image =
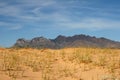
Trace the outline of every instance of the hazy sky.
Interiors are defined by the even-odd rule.
[[[8,47],[14,44],[18,38],[21,38],[30,39],[34,37],[38,37],[43,36],[49,38],[54,38],[58,35],[62,35],[71,36],[77,34],[85,34],[94,36],[99,37],[105,37],[113,40],[120,41],[120,0],[0,0],[0,46]]]

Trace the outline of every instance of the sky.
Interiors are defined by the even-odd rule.
[[[55,38],[59,35],[72,36],[76,34],[84,34],[92,36],[100,37],[104,37],[112,40],[119,41],[120,41],[120,36],[119,38],[120,30],[120,0],[0,0],[0,46],[3,47],[9,47],[13,45],[19,37],[20,38],[31,39],[35,37],[38,37],[43,36],[50,39],[54,39]]]

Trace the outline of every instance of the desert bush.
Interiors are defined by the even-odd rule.
[[[95,63],[99,66],[104,66],[102,67],[106,66],[107,62],[106,58],[108,58],[104,55],[100,55],[98,58],[98,62]]]
[[[92,56],[89,54],[85,53],[81,54],[83,53],[76,53],[75,56],[79,63],[91,63],[92,61]]]

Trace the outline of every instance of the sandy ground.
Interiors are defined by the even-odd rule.
[[[17,49],[19,50],[11,49],[0,49],[0,64],[1,68],[0,73],[0,80],[120,80],[120,50],[118,49],[95,49],[89,48],[91,49],[83,48],[66,48],[68,49],[56,50],[44,49],[40,50],[34,49]],[[9,69],[4,70],[3,67],[5,66],[2,64],[10,64],[11,63],[15,63],[13,67],[13,64],[12,64],[12,68],[16,69],[15,74],[18,75],[14,77],[9,75]],[[22,65],[22,68],[24,68],[24,72],[22,76],[21,73],[23,71],[17,71],[16,66],[21,67],[17,65],[21,65]],[[7,58],[8,62],[4,63]],[[21,58],[19,60],[16,57],[17,57]],[[86,54],[87,52],[87,55],[83,55]],[[18,63],[18,62],[21,63],[19,64]],[[15,54],[17,55],[12,55]],[[15,62],[14,60],[15,58]],[[22,70],[21,68],[20,70]],[[110,72],[109,70],[110,68]],[[12,74],[12,71],[11,72]],[[112,71],[114,72],[111,72]]]

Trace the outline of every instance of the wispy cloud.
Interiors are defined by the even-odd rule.
[[[18,30],[23,28],[24,27],[20,25],[17,25],[12,27],[8,28],[11,30]]]
[[[4,22],[0,22],[0,27],[5,28],[7,29],[5,30],[18,30],[23,28],[23,26],[15,23],[10,23]]]
[[[20,14],[22,11],[23,10],[19,8],[19,7],[11,5],[8,5],[7,2],[5,6],[4,4],[1,8],[0,6],[0,15],[7,16],[11,16],[15,17],[19,15],[20,15]]]
[[[87,18],[81,21],[77,22],[72,21],[72,22],[57,24],[62,26],[65,27],[75,29],[80,29],[80,28],[84,29],[97,30],[101,29],[99,30],[104,29],[116,28],[120,28],[120,22],[118,21],[109,20],[105,19],[107,20],[103,19],[91,18]]]
[[[51,24],[47,27],[52,26],[54,26],[70,28],[75,28],[92,29],[98,29],[115,28],[119,28],[120,23],[120,20],[111,19],[113,15],[115,17],[119,16],[118,15],[118,13],[120,13],[118,9],[111,8],[111,9],[106,7],[106,8],[103,9],[101,6],[97,7],[93,5],[95,3],[83,0],[73,0],[67,1],[69,0],[64,1],[54,0],[32,0],[34,1],[26,0],[21,0],[17,1],[13,0],[16,4],[13,4],[8,1],[6,1],[0,2],[0,15],[5,16],[15,17],[14,18],[13,20],[12,18],[10,19],[14,21],[13,23],[1,22],[0,23],[0,28],[2,25],[7,26],[12,29],[10,30],[16,30],[22,28],[21,24],[31,24],[38,25],[42,24],[42,26],[43,26],[50,23]],[[19,21],[16,24],[15,21]],[[47,23],[42,23],[43,21]],[[15,27],[10,27],[11,26],[13,26]],[[115,14],[116,12],[117,16]],[[109,20],[108,18],[109,16]]]

